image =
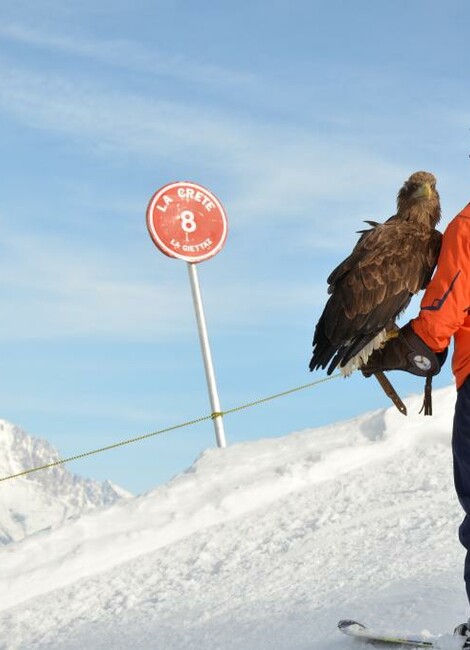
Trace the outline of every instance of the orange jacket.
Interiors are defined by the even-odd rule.
[[[449,224],[443,236],[441,251],[435,273],[426,290],[422,300],[419,316],[410,322],[416,334],[435,352],[443,351],[449,344],[451,337],[454,336],[454,352],[452,362],[452,367],[458,389],[470,374],[470,202]]]

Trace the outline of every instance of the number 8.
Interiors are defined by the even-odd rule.
[[[189,210],[185,210],[177,217],[181,219],[181,224],[182,228],[185,232],[190,233],[195,231],[197,227],[195,220],[195,216],[193,212]]]

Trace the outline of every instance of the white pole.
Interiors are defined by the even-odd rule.
[[[204,312],[197,272],[197,263],[187,263],[198,329],[203,358],[212,411],[212,413],[220,413],[221,409],[217,389],[215,375],[210,348],[205,317]],[[226,447],[226,443],[223,422],[223,417],[220,415],[213,418],[216,438],[218,447]]]

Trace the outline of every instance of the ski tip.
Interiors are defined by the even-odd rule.
[[[356,626],[362,629],[366,629],[365,626],[353,620],[346,619],[344,620],[340,620],[338,624],[338,628],[342,631],[344,631],[352,626]]]

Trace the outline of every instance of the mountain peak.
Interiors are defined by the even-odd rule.
[[[91,479],[86,479],[71,473],[62,464],[54,467],[3,482],[0,487],[2,494],[0,505],[0,545],[15,541],[44,528],[59,524],[69,517],[74,516],[87,509],[110,505],[122,498],[132,496],[128,492],[108,481],[102,483]],[[59,453],[48,441],[30,436],[24,430],[4,420],[0,420],[0,477],[4,477],[59,460]]]

